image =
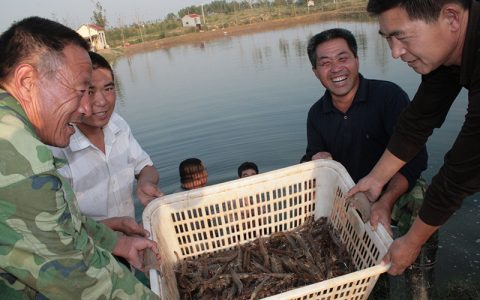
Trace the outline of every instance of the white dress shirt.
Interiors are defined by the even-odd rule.
[[[154,166],[149,156],[141,147],[133,136],[130,127],[123,118],[114,112],[108,124],[103,128],[105,143],[105,154],[92,144],[84,134],[77,128],[75,134],[71,136],[69,146],[65,148],[52,148],[54,156],[60,158],[65,159],[69,162],[58,170],[60,174],[69,179],[73,187],[81,212],[86,215],[96,220],[101,220],[112,217],[127,216],[135,218],[133,198],[133,189],[135,177],[147,165]]]

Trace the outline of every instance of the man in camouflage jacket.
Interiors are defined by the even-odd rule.
[[[136,279],[131,272],[113,258],[112,253],[125,258],[135,267],[142,268],[141,253],[147,247],[158,253],[155,242],[142,238],[135,238],[118,235],[103,225],[80,214],[71,186],[56,171],[57,163],[46,144],[65,148],[74,129],[71,122],[79,122],[82,116],[91,114],[88,96],[88,90],[91,74],[91,63],[87,53],[88,44],[72,30],[57,23],[33,16],[16,23],[0,37],[0,85],[6,92],[0,92],[0,299],[128,299],[154,299],[158,297]]]

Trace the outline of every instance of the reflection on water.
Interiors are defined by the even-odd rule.
[[[280,38],[278,44],[280,52],[282,55],[285,64],[288,64],[289,58],[289,44],[288,40],[284,39],[285,38]]]
[[[306,142],[305,122],[308,109],[324,93],[324,89],[312,73],[306,50],[308,39],[315,34],[328,28],[343,27],[352,31],[357,38],[361,73],[368,78],[378,78],[393,81],[402,87],[412,97],[421,78],[401,62],[392,59],[387,45],[378,34],[377,24],[356,22],[328,22],[242,36],[227,37],[194,45],[187,45],[124,57],[114,64],[121,95],[117,110],[130,124],[137,139],[151,156],[161,175],[161,188],[168,193],[176,190],[179,185],[178,164],[187,157],[199,157],[205,164],[209,173],[210,184],[236,179],[236,168],[244,161],[254,161],[259,165],[260,173],[298,163],[305,150]],[[479,202],[473,196],[442,230],[436,277],[440,283],[446,283],[448,278],[463,280],[480,280],[479,267],[480,255],[478,250],[480,235],[478,231],[479,215]],[[424,174],[424,178],[431,179],[443,162],[443,154],[449,149],[462,123],[466,108],[466,97],[464,91],[452,107],[443,127],[435,132],[428,143],[429,157],[429,168]]]

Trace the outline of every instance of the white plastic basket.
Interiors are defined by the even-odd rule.
[[[156,199],[147,206],[143,214],[144,227],[148,230],[161,249],[163,273],[172,273],[172,267],[177,261],[174,251],[178,254],[180,259],[223,250],[281,231],[289,231],[301,225],[307,217],[313,215],[315,219],[326,216],[339,233],[351,256],[358,271],[275,295],[264,299],[367,299],[380,274],[386,271],[389,267],[380,263],[392,240],[383,227],[379,226],[375,232],[371,230],[370,225],[363,222],[356,210],[344,202],[343,195],[355,184],[342,165],[332,160],[318,160],[199,189],[169,195]],[[150,270],[150,281],[152,290],[164,299],[168,298],[166,292],[167,284],[165,278],[156,271]]]

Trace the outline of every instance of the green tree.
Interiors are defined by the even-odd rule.
[[[178,15],[180,17],[182,17],[188,14],[193,14],[193,13],[201,15],[201,8],[200,6],[196,6],[192,5],[193,6],[186,7],[182,9],[179,10]]]
[[[174,13],[171,13],[167,14],[167,15],[165,19],[168,20],[177,20],[178,18]]]
[[[93,16],[91,17],[91,21],[95,24],[99,26],[104,28],[107,26],[106,11],[102,6],[99,1],[97,1],[93,12]]]

